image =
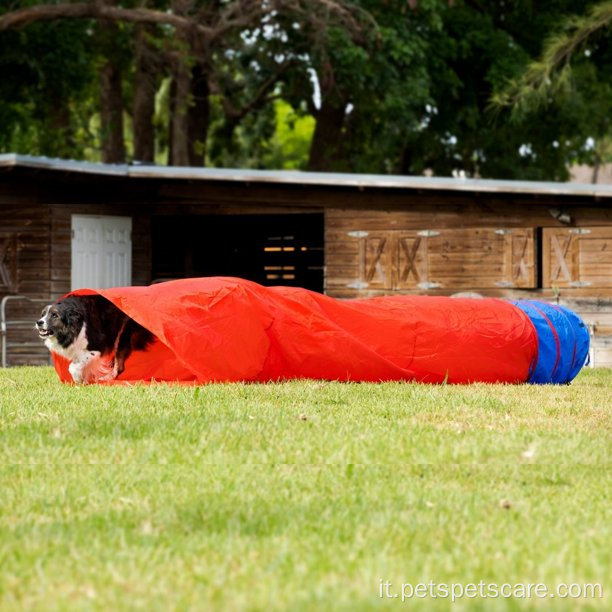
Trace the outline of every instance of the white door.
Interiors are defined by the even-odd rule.
[[[131,237],[132,221],[131,217],[80,215],[72,215],[72,240],[71,289],[88,288],[97,289],[131,285],[132,261],[132,252]]]

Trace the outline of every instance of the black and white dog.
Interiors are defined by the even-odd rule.
[[[124,369],[124,362],[133,350],[145,350],[155,339],[154,335],[125,314],[104,297],[97,295],[71,296],[44,308],[36,326],[39,335],[49,350],[70,360],[69,370],[74,382],[84,384],[115,379]]]

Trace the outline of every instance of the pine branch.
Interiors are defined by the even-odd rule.
[[[518,113],[534,110],[546,104],[551,95],[567,90],[571,87],[571,61],[577,49],[583,45],[593,36],[601,30],[610,26],[612,22],[612,1],[606,0],[593,7],[586,16],[572,16],[565,25],[564,31],[553,36],[546,42],[540,59],[530,63],[522,76],[509,82],[507,86],[492,97],[491,107],[498,110],[503,107],[510,107]]]

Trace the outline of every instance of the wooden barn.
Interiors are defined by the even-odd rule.
[[[581,313],[594,333],[594,364],[612,366],[612,186],[440,178],[142,166],[116,166],[11,155],[0,155],[0,298],[4,364],[40,363],[48,359],[31,328],[41,306],[75,288],[149,283],[190,276],[227,275],[246,277],[261,283],[299,285],[343,299],[400,292],[439,295],[472,294],[510,298],[535,298],[561,302]]]

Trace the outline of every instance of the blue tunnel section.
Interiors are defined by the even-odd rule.
[[[577,314],[562,306],[531,300],[512,302],[529,316],[536,330],[538,338],[538,358],[531,371],[528,382],[541,384],[546,383],[569,383],[578,373],[586,361],[589,349],[589,335],[587,327]]]

